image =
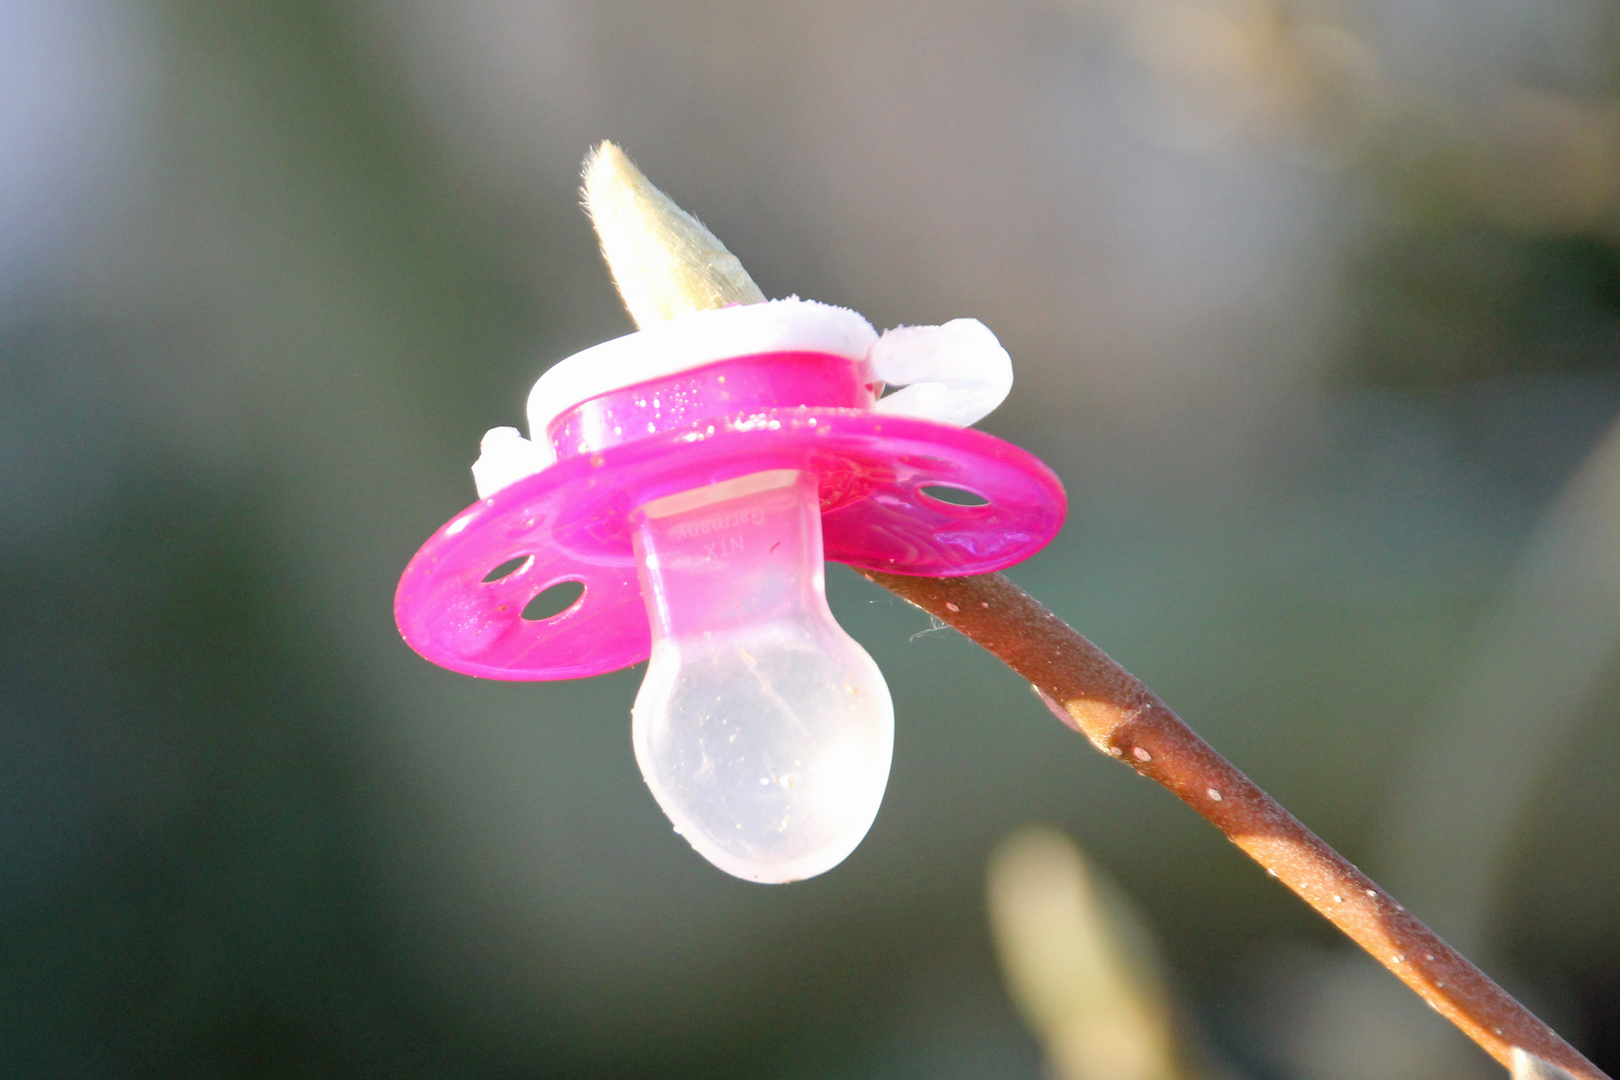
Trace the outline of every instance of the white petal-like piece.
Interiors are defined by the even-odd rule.
[[[877,401],[878,411],[966,427],[983,418],[999,406],[1009,393],[1013,380],[1011,358],[992,332],[978,320],[963,317],[940,326],[900,327],[885,331],[869,353],[875,378],[904,388]]]
[[[543,452],[513,427],[497,427],[487,432],[480,444],[480,456],[471,468],[479,498],[487,498],[516,482],[541,471],[551,462],[552,455]]]

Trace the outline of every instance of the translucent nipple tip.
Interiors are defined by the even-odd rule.
[[[836,623],[826,603],[820,517],[815,476],[796,470],[770,470],[656,500],[635,512],[635,546],[652,629],[651,659],[633,710],[633,740],[638,763],[654,796],[681,834],[708,860],[733,876],[765,883],[789,882],[819,874],[838,864],[859,844],[876,816],[887,781],[893,745],[893,706],[875,662]]]

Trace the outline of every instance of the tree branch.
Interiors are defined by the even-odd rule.
[[[1168,789],[1392,972],[1504,1066],[1522,1071],[1515,1049],[1584,1080],[1608,1080],[1601,1071],[1226,760],[1129,672],[1001,574],[931,579],[860,570],[861,574],[961,632],[1029,681],[1058,718],[1105,753]]]

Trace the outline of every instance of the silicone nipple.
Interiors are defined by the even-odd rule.
[[[859,844],[876,816],[887,781],[893,745],[893,707],[876,663],[836,622],[827,606],[817,484],[813,473],[774,469],[659,499],[634,512],[635,545],[652,631],[651,659],[632,712],[634,751],[647,784],[677,829],[705,859],[736,877],[775,884],[814,876],[838,864]]]

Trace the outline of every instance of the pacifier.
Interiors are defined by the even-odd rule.
[[[1056,475],[1029,452],[967,426],[995,409],[1011,387],[1011,361],[989,330],[973,319],[878,333],[853,311],[795,298],[691,313],[585,350],[555,365],[538,380],[528,400],[529,440],[510,427],[489,432],[473,470],[480,498],[429,538],[404,571],[394,604],[398,627],[411,648],[435,664],[470,675],[509,680],[567,679],[599,674],[650,659],[631,717],[635,755],[649,788],[680,834],[717,868],[750,881],[785,882],[820,874],[846,858],[873,824],[886,784],[893,747],[893,703],[875,662],[834,620],[825,596],[824,559],[902,575],[955,576],[999,571],[1042,549],[1062,527],[1067,502]],[[584,588],[572,605],[548,617],[532,617],[531,599],[570,581]]]

